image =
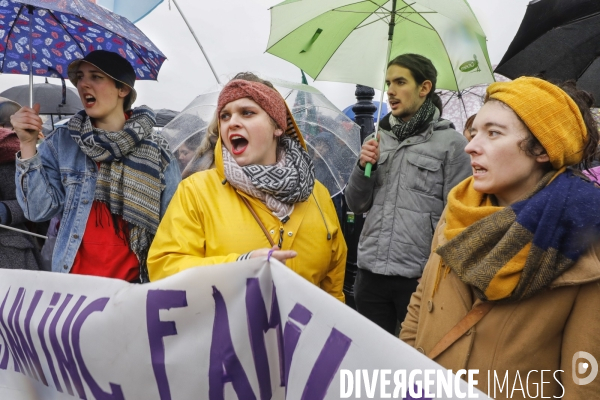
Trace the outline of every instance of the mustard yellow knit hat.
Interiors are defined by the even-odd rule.
[[[522,77],[510,82],[497,82],[490,85],[487,90],[488,97],[505,103],[517,114],[544,148],[549,156],[552,166],[556,169],[576,164],[582,161],[584,147],[588,140],[586,126],[578,106],[567,93],[555,85],[541,79],[530,77]]]

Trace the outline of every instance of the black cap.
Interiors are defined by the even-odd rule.
[[[134,88],[136,77],[135,72],[131,64],[117,53],[103,50],[95,50],[86,55],[84,58],[75,60],[68,65],[68,78],[75,87],[78,81],[77,72],[81,63],[86,62],[94,66],[113,79],[127,85],[131,90],[131,94],[129,104],[125,104],[125,110],[129,110],[136,99],[137,94]]]

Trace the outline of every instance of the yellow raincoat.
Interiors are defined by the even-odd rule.
[[[262,221],[276,244],[282,239],[282,250],[294,250],[298,254],[295,258],[287,260],[286,265],[292,270],[338,299],[344,302],[343,286],[347,249],[335,210],[328,191],[320,182],[315,181],[313,193],[306,202],[296,203],[288,221],[283,223],[259,200],[237,190],[228,183],[222,184],[225,179],[221,149],[220,138],[215,149],[215,162],[216,168],[195,173],[180,183],[161,222],[149,252],[147,263],[151,282],[192,267],[234,262],[240,255],[256,249],[271,247],[270,243],[240,196],[244,196]]]

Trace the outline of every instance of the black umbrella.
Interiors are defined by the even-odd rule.
[[[173,118],[179,114],[179,112],[168,109],[157,109],[156,111],[155,109],[156,118],[156,122],[155,126],[161,128],[168,124]]]
[[[600,105],[600,13],[600,0],[536,0],[530,2],[522,22],[516,35],[495,71],[495,72],[514,80],[520,76],[539,76],[546,79],[560,81],[572,79],[576,80],[579,88],[593,93],[596,100],[596,105]]]
[[[33,85],[33,91],[35,102],[40,104],[40,114],[47,115],[72,115],[80,111],[83,107],[82,103],[78,94],[75,90],[61,85],[57,85],[46,82]],[[1,93],[0,96],[5,97],[22,105],[27,105],[29,102],[29,85],[20,85],[8,89]]]

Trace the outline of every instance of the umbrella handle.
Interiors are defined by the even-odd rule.
[[[370,178],[372,170],[372,163],[366,163],[365,168],[364,176]],[[377,135],[375,138],[376,141],[379,141]]]
[[[364,177],[365,176],[370,178],[372,169],[372,165],[371,163],[367,163],[365,167]]]
[[[34,8],[32,5],[28,5],[29,19],[29,107],[33,109],[33,67],[32,62],[33,58],[32,53],[32,46],[33,48],[32,39],[33,29],[32,22],[34,18]]]
[[[31,5],[27,5],[28,11],[30,16],[29,17],[29,107],[33,108],[34,103],[33,94],[33,70],[32,59],[33,61],[32,50],[33,45],[32,42],[32,37],[33,29],[32,22],[34,18],[34,13],[35,7]],[[34,133],[37,132],[32,129],[27,129],[27,132]]]
[[[392,0],[392,9],[390,13],[390,18],[388,34],[388,43],[386,57],[384,65],[384,77],[387,70],[387,65],[391,52],[392,43],[395,25],[396,7],[397,0]],[[380,123],[382,106],[385,89],[385,82],[384,84],[381,93],[377,119],[376,122],[376,130],[375,128],[376,135],[375,139],[379,142],[377,134],[379,131],[379,127]],[[370,178],[372,169],[372,164],[368,162],[365,166],[365,171],[364,176]]]
[[[387,53],[384,71],[387,71],[387,61],[390,55],[392,43],[392,39],[395,23],[395,18],[396,0],[393,0],[393,7],[391,15],[388,42]],[[379,141],[378,135],[382,109],[383,107],[383,100],[385,89],[385,82],[382,88],[378,109],[378,116],[377,116],[375,132],[376,132],[375,140]],[[370,178],[372,169],[372,164],[368,162],[365,166],[365,171],[364,176]]]

